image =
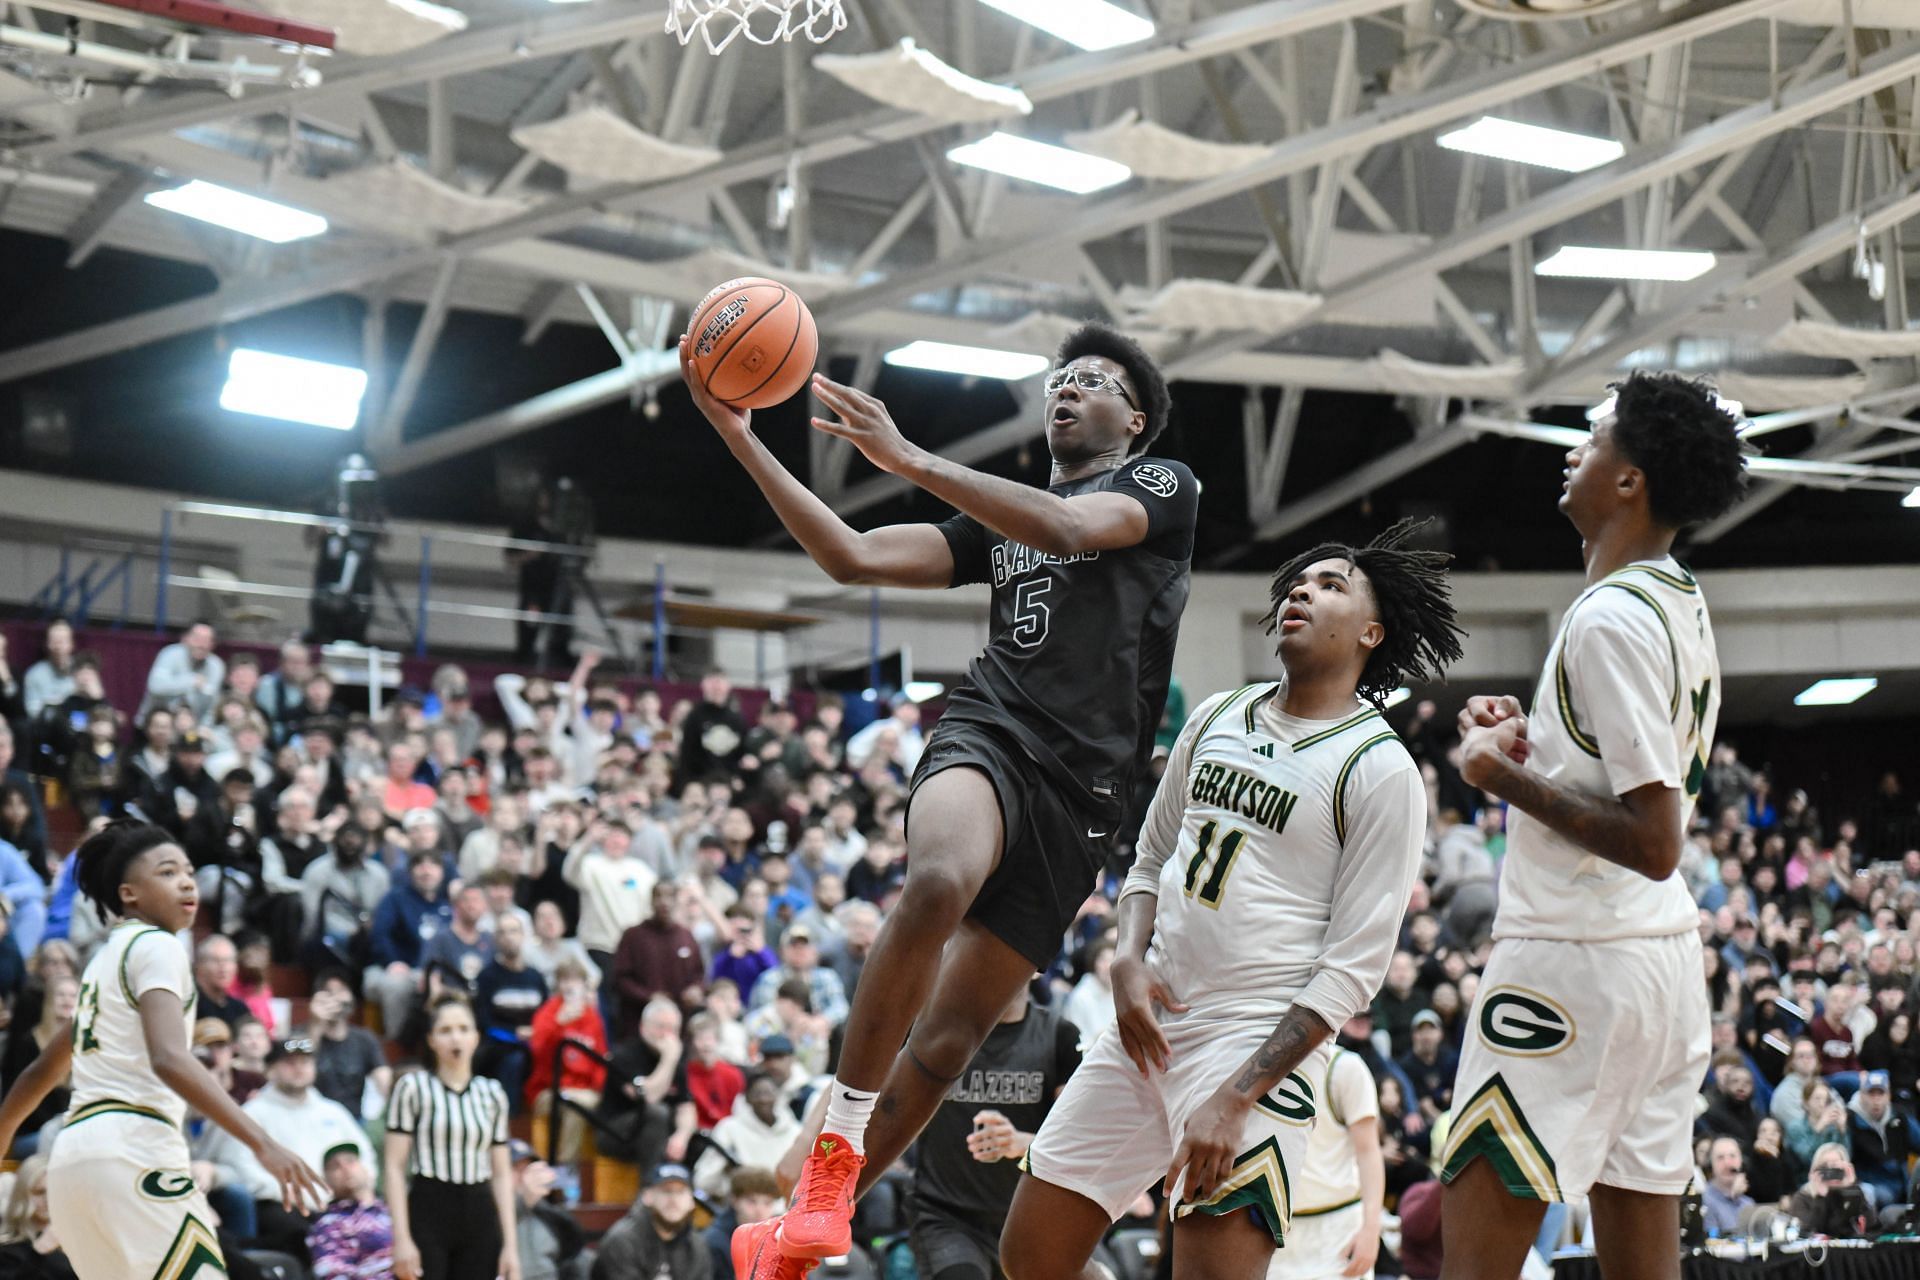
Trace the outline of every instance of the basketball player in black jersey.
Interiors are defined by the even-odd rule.
[[[1046,969],[1105,860],[1126,799],[1145,768],[1169,683],[1175,638],[1187,591],[1199,486],[1184,464],[1146,453],[1168,419],[1170,399],[1163,376],[1137,343],[1102,325],[1087,325],[1068,337],[1047,380],[1044,431],[1054,465],[1045,490],[967,470],[909,442],[876,398],[816,375],[814,393],[839,419],[812,425],[852,442],[878,469],[904,478],[960,511],[949,521],[855,531],[784,468],[750,430],[750,414],[714,400],[700,383],[682,338],[682,366],[694,399],[803,548],[838,582],[936,589],[984,581],[992,586],[992,634],[928,741],[913,781],[908,818],[908,872],[902,895],[863,972],[824,1121],[784,1218],[736,1234],[736,1269],[759,1280],[796,1280],[818,1259],[847,1252],[853,1201],[914,1139],[1036,967]]]

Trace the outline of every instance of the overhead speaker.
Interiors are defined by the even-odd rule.
[[[1653,0],[1455,0],[1464,10],[1487,17],[1512,21],[1546,21],[1583,19],[1632,8],[1651,8]]]

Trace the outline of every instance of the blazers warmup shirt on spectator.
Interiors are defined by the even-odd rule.
[[[502,1086],[491,1078],[475,1075],[464,1090],[451,1090],[431,1070],[408,1072],[394,1084],[387,1114],[387,1129],[413,1136],[409,1174],[442,1182],[470,1185],[487,1182],[492,1176],[491,1147],[508,1143],[508,1099]]]
[[[1697,909],[1678,871],[1658,882],[1592,854],[1517,809],[1512,811],[1491,952],[1464,1042],[1441,1175],[1450,1181],[1484,1155],[1515,1197],[1554,1201],[1583,1194],[1596,1182],[1647,1194],[1681,1195],[1694,1176],[1690,1137],[1710,1049],[1709,1007],[1700,967]],[[1529,767],[1564,787],[1610,799],[1656,783],[1682,794],[1678,836],[1683,835],[1705,774],[1722,692],[1711,626],[1698,582],[1679,562],[1667,557],[1628,565],[1588,588],[1570,607],[1547,657],[1528,723]]]

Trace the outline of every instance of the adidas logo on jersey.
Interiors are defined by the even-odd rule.
[[[1254,754],[1270,760],[1274,758],[1275,748],[1274,743],[1263,743],[1252,748]]]

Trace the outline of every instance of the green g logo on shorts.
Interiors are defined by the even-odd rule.
[[[1571,1017],[1558,1003],[1536,992],[1503,986],[1480,996],[1479,1028],[1482,1039],[1497,1052],[1515,1056],[1546,1056],[1559,1052],[1573,1041],[1575,1033]]]
[[[1310,1124],[1315,1114],[1314,1090],[1310,1082],[1298,1072],[1292,1072],[1268,1094],[1258,1099],[1258,1107],[1287,1122],[1297,1124]]]
[[[196,1185],[189,1174],[178,1170],[148,1170],[137,1180],[137,1191],[144,1197],[158,1201],[168,1201],[181,1199],[191,1195],[197,1190]]]

